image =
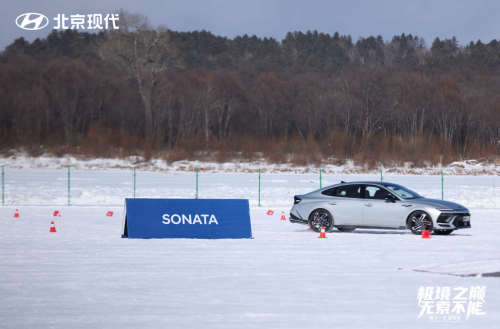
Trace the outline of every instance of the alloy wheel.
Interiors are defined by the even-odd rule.
[[[425,230],[432,230],[432,222],[430,218],[427,213],[421,212],[417,212],[411,215],[410,223],[411,231],[415,234],[420,234]]]
[[[321,230],[321,227],[325,227],[327,230],[331,228],[332,219],[328,212],[321,210],[316,210],[313,214],[311,221],[311,225],[314,230],[318,232]]]

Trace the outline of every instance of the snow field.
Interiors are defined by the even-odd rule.
[[[261,174],[259,195],[259,173],[198,173],[198,192],[196,188],[196,176],[195,172],[174,174],[137,171],[135,178],[133,171],[90,171],[72,170],[70,174],[70,188],[68,189],[68,170],[18,169],[8,169],[5,174],[4,195],[5,205],[67,205],[69,200],[72,205],[122,205],[124,198],[142,198],[194,198],[196,194],[202,199],[213,198],[226,198],[249,199],[250,206],[258,206],[260,201],[261,206],[290,206],[293,202],[293,196],[308,193],[320,188],[320,179],[319,174]],[[383,175],[383,181],[401,184],[429,198],[441,199],[443,191],[445,200],[457,202],[468,207],[487,208],[500,208],[500,181],[497,176],[444,176],[443,181],[439,175],[387,175]],[[321,186],[324,187],[346,181],[381,181],[380,174],[323,174],[321,178]]]
[[[306,231],[307,227],[279,220],[283,210],[288,218],[289,207],[273,207],[274,216],[266,216],[267,208],[251,207],[253,239],[234,240],[161,239],[157,240],[120,239],[123,207],[83,206],[59,207],[0,207],[0,328],[293,328],[497,328],[500,321],[500,282],[499,278],[463,277],[417,272],[412,269],[479,260],[500,258],[500,210],[472,209],[472,229],[455,231],[451,236],[433,236],[427,241],[406,231],[360,230],[350,234],[334,231],[328,234],[328,239],[318,239],[318,233]],[[420,286],[472,287],[487,286],[484,308],[486,316],[474,316],[455,323],[433,323],[426,319],[418,319],[417,292]],[[57,233],[48,233],[52,219],[56,225]],[[61,217],[52,217],[54,209],[61,211]],[[20,210],[20,218],[12,218],[16,209]],[[108,210],[114,211],[114,217],[105,217]]]

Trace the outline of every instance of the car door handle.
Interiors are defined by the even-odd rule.
[[[332,203],[328,203],[331,205],[337,205],[337,202],[330,202]]]
[[[363,204],[368,207],[372,207],[372,204],[370,203],[366,204]]]

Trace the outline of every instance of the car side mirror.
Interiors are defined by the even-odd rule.
[[[390,203],[395,203],[396,201],[396,200],[393,196],[389,195],[384,199],[386,200],[392,202]]]

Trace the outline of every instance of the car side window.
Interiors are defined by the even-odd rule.
[[[385,198],[389,195],[393,195],[386,190],[380,187],[376,186],[367,185],[365,188],[365,197],[366,199],[370,199],[385,200]]]
[[[336,192],[338,188],[339,187],[335,187],[335,188],[328,189],[322,192],[323,195],[332,196],[336,196]]]
[[[360,198],[361,194],[361,190],[362,186],[360,185],[345,185],[347,186],[342,186],[337,189],[335,197],[355,198]]]

